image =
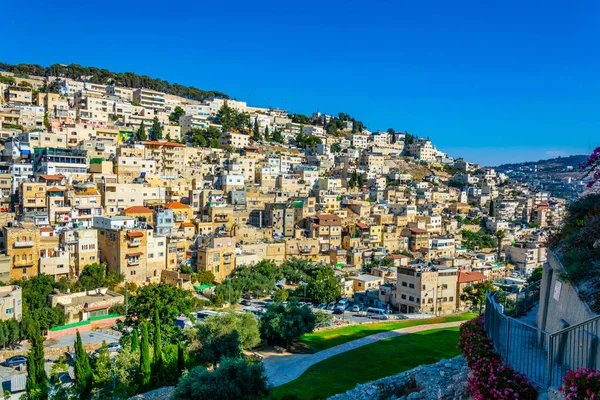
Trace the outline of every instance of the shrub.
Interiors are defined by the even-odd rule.
[[[563,384],[559,387],[559,391],[565,396],[567,400],[591,400],[600,399],[600,371],[587,368],[583,368],[569,371],[563,378]]]
[[[510,366],[503,364],[499,356],[494,350],[492,341],[488,338],[484,328],[484,317],[483,315],[463,324],[460,329],[460,336],[458,346],[470,369],[471,373],[468,379],[470,392],[476,400],[483,400],[492,398],[499,399],[511,399],[515,398],[526,399],[537,399],[538,392],[535,386],[523,375],[513,370]]]

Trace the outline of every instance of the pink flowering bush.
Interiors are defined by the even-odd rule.
[[[518,399],[533,400],[538,398],[538,392],[534,384],[523,375],[515,371],[509,366],[503,363],[494,349],[492,341],[488,338],[484,328],[484,319],[483,315],[463,324],[460,329],[460,336],[458,346],[466,360],[471,372],[468,382],[470,392],[476,400],[499,399]]]
[[[569,371],[563,378],[563,383],[559,390],[566,398],[568,400],[600,400],[600,371],[587,368],[583,368]]]
[[[590,182],[586,185],[590,188],[600,181],[600,147],[597,147],[588,158],[584,163],[579,166],[582,169],[587,170],[584,176],[586,177],[591,176]]]

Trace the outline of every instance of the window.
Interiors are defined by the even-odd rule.
[[[12,314],[14,311],[14,309],[12,308],[7,308],[6,310],[6,314]]]
[[[410,283],[409,286],[409,288],[415,288],[415,285],[412,283]]]
[[[413,296],[409,296],[409,301],[413,302],[414,301],[414,297]]]
[[[443,284],[441,285],[442,289],[448,289],[448,285],[447,284]]]
[[[406,287],[407,285],[407,283],[403,281],[402,284],[403,287]]]
[[[402,294],[401,297],[402,299],[406,299],[406,295],[404,294]]]
[[[158,255],[160,257],[164,257],[165,253],[163,252],[159,252]]]

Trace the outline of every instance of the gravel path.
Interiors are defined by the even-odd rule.
[[[288,353],[280,354],[273,353],[265,354],[265,358],[263,362],[268,379],[275,386],[279,386],[298,378],[311,366],[317,363],[339,354],[389,338],[401,336],[412,333],[436,329],[454,327],[460,326],[464,321],[455,321],[453,322],[421,325],[383,332],[375,334],[339,345],[313,354],[292,354]]]

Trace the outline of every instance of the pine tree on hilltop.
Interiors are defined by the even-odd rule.
[[[82,340],[79,331],[77,331],[75,347],[75,359],[74,363],[75,387],[80,399],[86,399],[90,397],[92,389],[93,379],[93,372],[91,368],[89,357],[83,346]]]
[[[140,376],[141,380],[140,384],[142,389],[148,389],[150,385],[151,375],[151,367],[149,349],[148,329],[145,321],[142,325],[141,336],[140,359]]]

